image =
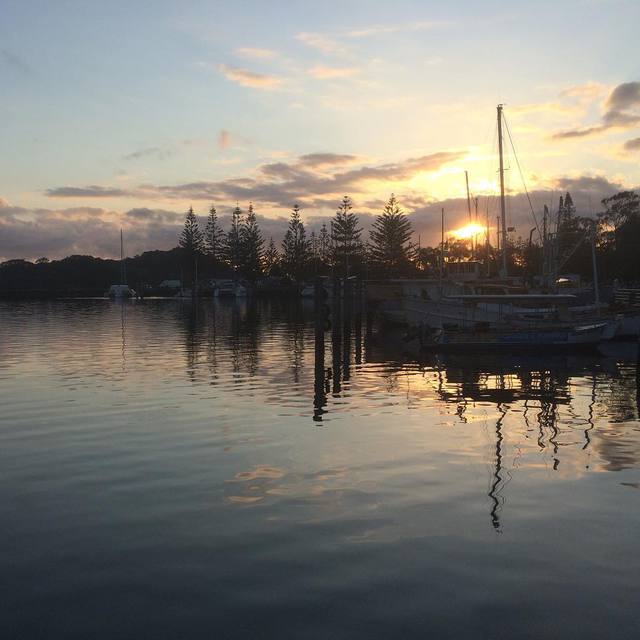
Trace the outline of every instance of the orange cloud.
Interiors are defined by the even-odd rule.
[[[276,77],[258,73],[242,68],[231,67],[221,63],[218,68],[223,75],[229,80],[236,83],[247,87],[265,90],[269,90],[277,88],[282,84],[282,80]]]

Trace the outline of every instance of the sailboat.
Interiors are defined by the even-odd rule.
[[[383,304],[382,312],[387,316],[407,324],[415,330],[423,348],[442,350],[481,350],[574,349],[592,348],[614,336],[619,323],[617,319],[573,317],[567,310],[577,302],[576,297],[567,295],[531,294],[508,275],[507,248],[508,244],[505,196],[503,145],[503,105],[497,105],[497,114],[500,190],[499,238],[501,247],[499,277],[483,279],[480,275],[481,264],[475,260],[462,262],[446,262],[444,258],[444,213],[443,209],[440,278],[423,281],[386,281],[377,297]],[[471,207],[469,193],[467,202],[471,221]],[[374,292],[375,287],[368,286],[368,291]]]
[[[111,285],[105,296],[112,299],[122,299],[135,297],[136,294],[134,290],[130,288],[126,282],[126,264],[124,259],[123,242],[123,232],[121,228],[120,233],[120,283]]]

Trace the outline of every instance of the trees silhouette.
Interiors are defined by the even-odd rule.
[[[197,283],[198,258],[204,251],[205,247],[202,232],[200,231],[197,218],[191,206],[186,215],[183,229],[179,241],[179,246],[184,250],[186,261],[185,268],[186,272],[191,274],[191,279],[194,286],[194,296]]]
[[[234,272],[237,272],[241,265],[242,259],[242,244],[241,229],[242,223],[241,218],[242,212],[238,205],[232,210],[231,226],[225,237],[223,250],[225,262],[232,268]]]
[[[296,203],[293,208],[286,233],[282,245],[282,262],[286,275],[297,282],[299,282],[304,278],[307,266],[311,258],[311,243],[306,237],[305,227],[301,220],[299,207]]]
[[[280,255],[272,237],[271,237],[267,248],[263,256],[262,262],[263,272],[269,276],[275,275],[280,263]]]
[[[250,203],[246,219],[240,228],[240,232],[241,250],[240,254],[241,262],[240,267],[243,273],[253,282],[261,274],[264,240],[257,221],[255,212],[252,204]]]
[[[334,217],[331,221],[331,235],[332,261],[338,275],[348,277],[353,269],[358,267],[362,256],[360,237],[362,232],[356,215],[351,211],[353,207],[351,198],[345,195],[342,200]]]
[[[179,246],[183,248],[187,254],[191,257],[195,256],[204,252],[204,242],[202,232],[200,231],[197,218],[191,206],[186,215],[183,229],[179,239]]]
[[[369,256],[372,263],[385,275],[398,275],[407,271],[414,256],[414,249],[411,243],[412,230],[411,223],[400,207],[396,197],[392,194],[383,211],[376,219],[370,231],[370,241]]]
[[[224,242],[224,232],[218,221],[218,217],[215,207],[211,206],[209,211],[209,215],[207,219],[204,236],[206,253],[211,257],[214,262],[219,262],[222,258],[222,253]]]
[[[597,215],[600,228],[601,250],[605,255],[608,271],[611,276],[630,281],[640,278],[640,260],[638,260],[638,246],[640,246],[640,196],[633,191],[624,191],[602,200],[605,210]]]

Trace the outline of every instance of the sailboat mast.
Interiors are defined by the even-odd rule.
[[[440,255],[440,271],[439,275],[440,285],[440,293],[442,293],[442,281],[444,273],[444,250],[445,228],[444,226],[445,222],[445,218],[444,207],[441,210],[441,232]]]
[[[471,204],[469,186],[468,171],[465,170],[466,189],[467,199],[468,211],[469,223],[472,223],[472,219]]]
[[[497,109],[498,143],[499,151],[499,163],[500,185],[501,228],[502,262],[501,276],[504,277],[507,275],[507,239],[506,214],[504,180],[503,138],[502,131],[502,116],[503,104],[498,104]]]
[[[121,228],[120,233],[120,267],[121,285],[125,284],[124,264],[123,255],[123,232]]]
[[[472,222],[471,201],[470,198],[469,186],[468,171],[465,170],[466,191],[469,222],[470,225]],[[472,234],[471,239],[471,247],[472,259],[475,255],[474,248],[474,238]]]

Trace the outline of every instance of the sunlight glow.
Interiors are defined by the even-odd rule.
[[[475,223],[471,223],[459,229],[452,231],[453,236],[459,239],[470,239],[478,235],[485,233],[486,227]]]

